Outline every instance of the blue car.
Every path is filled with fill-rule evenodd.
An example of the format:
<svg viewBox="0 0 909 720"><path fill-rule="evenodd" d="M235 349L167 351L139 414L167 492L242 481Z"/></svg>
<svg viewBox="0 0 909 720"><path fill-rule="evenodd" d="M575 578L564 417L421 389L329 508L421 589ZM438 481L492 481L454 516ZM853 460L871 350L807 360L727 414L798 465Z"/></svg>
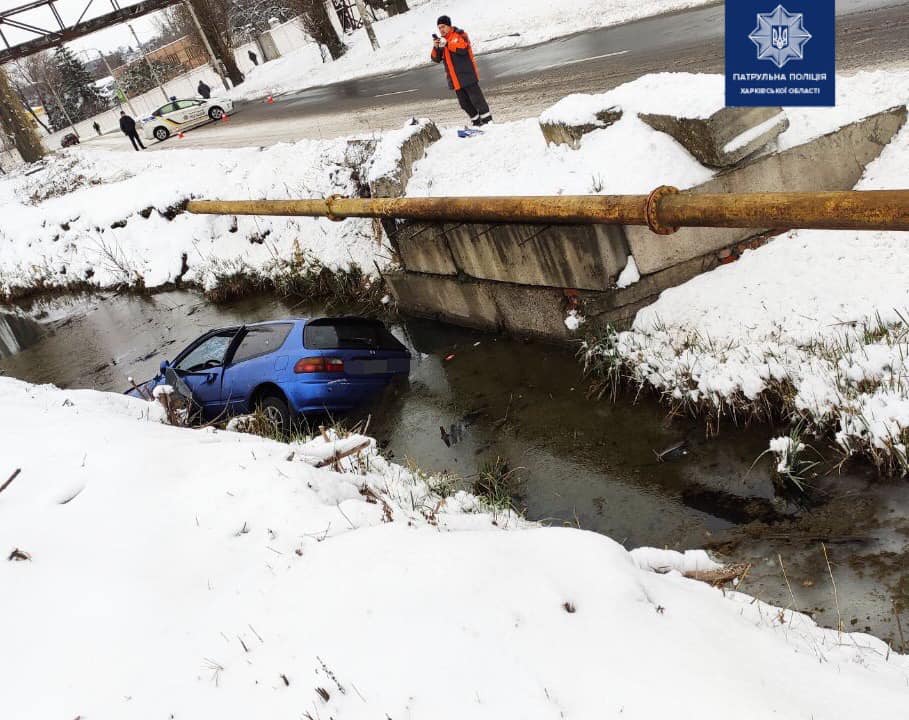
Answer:
<svg viewBox="0 0 909 720"><path fill-rule="evenodd" d="M348 411L374 398L394 381L408 378L411 354L380 321L355 317L309 319L287 319L213 330L194 341L171 362L163 361L158 375L140 386L128 390L127 394L137 397L150 397L157 385L168 384L190 400L196 414L208 421L249 413L260 407L281 430L288 430L296 418L311 413Z"/></svg>

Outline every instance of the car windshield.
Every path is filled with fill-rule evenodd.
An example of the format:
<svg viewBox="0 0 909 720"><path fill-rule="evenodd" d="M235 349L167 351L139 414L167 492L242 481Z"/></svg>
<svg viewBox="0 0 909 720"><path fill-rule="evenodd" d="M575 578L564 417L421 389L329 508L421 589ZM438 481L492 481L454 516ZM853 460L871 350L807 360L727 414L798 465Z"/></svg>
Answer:
<svg viewBox="0 0 909 720"><path fill-rule="evenodd" d="M175 365L176 369L186 372L196 372L207 369L222 366L225 355L232 339L236 333L236 329L219 333L204 340Z"/></svg>

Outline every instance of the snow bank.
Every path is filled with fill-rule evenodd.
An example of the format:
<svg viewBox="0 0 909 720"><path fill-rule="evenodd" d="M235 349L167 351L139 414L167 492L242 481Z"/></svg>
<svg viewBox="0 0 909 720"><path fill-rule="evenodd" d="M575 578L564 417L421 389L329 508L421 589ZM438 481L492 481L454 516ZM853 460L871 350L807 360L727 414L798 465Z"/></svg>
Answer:
<svg viewBox="0 0 909 720"><path fill-rule="evenodd" d="M409 122L397 130L384 133L379 139L375 149L368 163L366 171L366 182L372 183L383 177L393 175L398 172L402 158L402 147L410 140L424 131L431 122L427 119L421 119L414 122Z"/></svg>
<svg viewBox="0 0 909 720"><path fill-rule="evenodd" d="M245 199L257 197L275 199L357 195L361 185L395 169L404 143L424 127L424 121L388 133L333 140L308 140L266 148L182 149L175 140L169 149L153 153L76 148L54 155L43 170L28 176L20 173L0 178L0 296L44 289L92 286L142 285L151 289L181 279L211 290L230 285L235 277L275 280L290 270L363 268L370 275L375 261L383 267L392 255L378 226L367 219L334 223L326 219L196 216L180 212L181 204L190 197ZM443 129L442 136L414 166L406 194L414 196L526 194L646 193L664 183L687 189L714 176L671 137L641 122L636 112L669 112L701 116L722 103L722 78L718 75L662 73L641 78L595 98L623 105L627 111L617 123L584 136L577 151L561 145L548 146L535 119L488 126L482 135L462 140L454 128ZM817 113L789 108L790 129L780 137L784 145L803 140L909 97L909 71L865 73L837 80L840 93L849 100L841 108ZM623 281L632 282L636 274L630 268ZM556 116L561 102L548 112Z"/></svg>
<svg viewBox="0 0 909 720"><path fill-rule="evenodd" d="M235 273L268 276L280 270L284 259L301 255L307 264L338 270L355 265L372 271L374 260L384 265L388 256L370 220L351 220L341 223L307 218L203 216L179 212L183 202L193 197L210 199L303 198L358 194L357 177L371 156L362 157L346 140L308 140L262 148L219 150L173 148L151 153L76 148L51 156L43 170L29 176L19 173L0 179L0 295L16 293L17 289L67 287L81 282L100 287L141 284L151 288L181 279L212 289L222 276ZM377 140L385 158L393 153L414 129L410 127Z"/></svg>
<svg viewBox="0 0 909 720"><path fill-rule="evenodd" d="M408 196L489 195L530 195L647 193L662 182L684 188L704 182L712 177L715 172L704 167L670 136L652 129L632 114L625 116L610 127L594 131L583 138L579 151L561 145L547 146L536 119L486 126L483 134L466 140L458 137L456 128L442 129L442 138L429 149L425 158L415 163L413 176L407 187ZM639 162L643 152L647 153L648 163ZM450 162L453 156L459 158L457 163Z"/></svg>
<svg viewBox="0 0 909 720"><path fill-rule="evenodd" d="M902 474L909 473L909 362L909 232L793 231L756 250L745 252L738 262L718 268L664 292L658 301L637 313L632 330L603 338L589 349L588 360L604 372L629 372L635 381L659 389L670 401L723 411L743 404L760 409L768 395L792 412L807 417L817 430L832 431L845 453L868 453L877 464ZM867 169L856 189L909 188L909 129L907 125Z"/></svg>
<svg viewBox="0 0 909 720"><path fill-rule="evenodd" d="M450 14L455 25L468 31L477 54L543 42L550 39L594 28L618 24L661 13L707 4L713 0L609 0L565 0L555 3L550 0L460 0L455 8L448 0L432 0L411 8L408 12L373 24L381 49L374 53L363 30L344 38L349 47L348 52L337 61L319 64L309 45L273 61L260 65L247 73L245 82L232 92L234 99L252 99L370 75L399 71L430 64L431 34L437 32L436 20L439 15ZM439 82L444 83L444 71L439 67Z"/></svg>
<svg viewBox="0 0 909 720"><path fill-rule="evenodd" d="M895 106L906 105L909 100L909 67L897 70L875 70L861 71L849 76L837 76L837 95L835 107L823 107L785 108L790 121L790 128L778 137L779 149L787 149L803 143L813 138L833 131L859 118L873 114Z"/></svg>
<svg viewBox="0 0 909 720"><path fill-rule="evenodd" d="M596 112L612 106L619 106L625 113L666 114L689 118L707 118L724 107L724 76L717 74L701 74L664 72L645 75L602 94L574 94L564 98L540 115L540 122L574 125L596 124Z"/></svg>
<svg viewBox="0 0 909 720"><path fill-rule="evenodd" d="M706 119L725 106L724 76L720 74L665 72L645 75L602 94L576 94L565 97L540 115L540 122L574 125L597 124L595 113L611 106L619 106L625 113L666 114L684 118ZM778 149L788 149L835 130L858 119L895 106L906 104L909 93L909 69L859 71L853 75L837 75L837 107L802 108L790 107L783 110L790 123L789 128L778 137ZM729 153L744 145L783 119L781 113L732 140L723 150Z"/></svg>
<svg viewBox="0 0 909 720"><path fill-rule="evenodd" d="M576 530L535 528L475 511L464 498L440 501L426 480L373 456L368 468L342 475L288 459L289 446L244 434L172 428L157 422L152 406L122 396L57 390L0 378L0 456L5 467L23 470L0 496L0 547L20 560L0 562L3 702L8 717L275 717L534 717L725 717L733 706L749 717L897 717L906 705L909 661L870 636L819 629L809 618L672 574L662 576L640 568L667 564L661 551L631 554L606 537ZM668 559L701 567L707 560L696 554Z"/></svg>

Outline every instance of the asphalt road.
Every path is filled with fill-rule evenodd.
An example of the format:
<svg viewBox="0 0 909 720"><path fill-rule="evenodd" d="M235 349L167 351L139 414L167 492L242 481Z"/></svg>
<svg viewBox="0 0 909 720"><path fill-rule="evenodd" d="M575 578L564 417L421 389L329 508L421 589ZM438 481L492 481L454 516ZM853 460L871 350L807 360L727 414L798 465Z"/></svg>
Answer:
<svg viewBox="0 0 909 720"><path fill-rule="evenodd" d="M478 58L483 85L496 120L513 120L536 115L560 98L574 92L601 92L650 72L673 71L722 72L724 64L724 8L719 4L581 33L538 45L482 55ZM465 122L465 118L446 84L442 68L428 63L412 70L357 79L313 88L275 98L274 105L260 101L239 103L230 122L206 126L151 148L172 147L174 143L203 147L231 147L270 144L310 137L333 137L397 127L409 116L428 116L443 124ZM837 38L837 69L846 72L864 67L909 64L909 3L904 0L853 0L838 3ZM90 144L117 147L127 142L124 137L115 135L91 140Z"/></svg>

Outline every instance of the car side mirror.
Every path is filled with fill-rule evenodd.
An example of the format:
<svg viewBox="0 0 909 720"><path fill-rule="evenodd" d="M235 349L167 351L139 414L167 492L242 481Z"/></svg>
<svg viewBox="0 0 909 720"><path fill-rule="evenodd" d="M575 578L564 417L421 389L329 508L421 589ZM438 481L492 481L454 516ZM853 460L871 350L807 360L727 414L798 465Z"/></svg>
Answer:
<svg viewBox="0 0 909 720"><path fill-rule="evenodd" d="M169 360L162 360L159 367L159 374L163 376L166 372L166 371L170 366Z"/></svg>

